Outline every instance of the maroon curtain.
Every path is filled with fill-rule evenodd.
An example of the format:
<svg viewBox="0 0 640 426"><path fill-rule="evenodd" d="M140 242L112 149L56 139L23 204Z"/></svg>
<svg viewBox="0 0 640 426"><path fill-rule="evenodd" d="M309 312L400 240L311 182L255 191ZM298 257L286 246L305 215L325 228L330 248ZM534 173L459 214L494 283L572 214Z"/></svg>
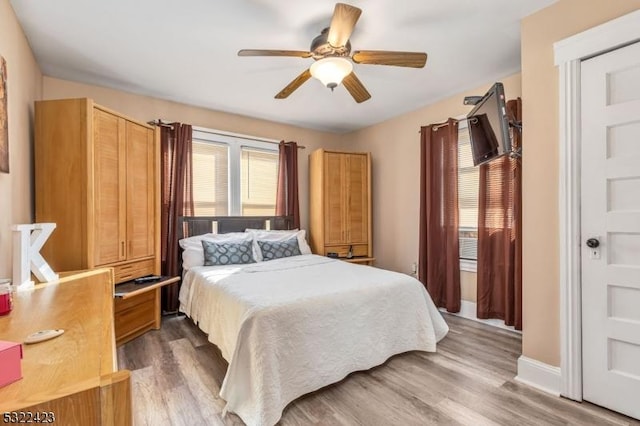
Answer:
<svg viewBox="0 0 640 426"><path fill-rule="evenodd" d="M506 325L512 325L518 330L522 329L522 244L521 209L522 203L521 190L521 159L504 156L480 166L478 230L477 289L477 318L496 318L504 320ZM521 121L521 99L507 102L507 109L517 121ZM521 134L513 130L513 144L516 149L521 148Z"/></svg>
<svg viewBox="0 0 640 426"><path fill-rule="evenodd" d="M193 215L192 176L192 126L187 124L174 123L161 126L161 271L163 275L175 276L179 274L179 255L177 227L178 223L178 217L183 216ZM179 284L163 287L162 307L165 312L173 312L178 310L179 306L178 296L179 290Z"/></svg>
<svg viewBox="0 0 640 426"><path fill-rule="evenodd" d="M420 235L419 244L419 263L418 267L419 279L423 283L437 306L446 308L450 312L459 312L461 301L458 220L458 126L457 120L449 119L446 124L421 127Z"/></svg>
<svg viewBox="0 0 640 426"><path fill-rule="evenodd" d="M287 142L281 141L279 145L279 166L277 186L276 205L275 215L280 216L293 216L293 228L300 228L299 200L298 195L298 170L297 153L298 147L296 142Z"/></svg>

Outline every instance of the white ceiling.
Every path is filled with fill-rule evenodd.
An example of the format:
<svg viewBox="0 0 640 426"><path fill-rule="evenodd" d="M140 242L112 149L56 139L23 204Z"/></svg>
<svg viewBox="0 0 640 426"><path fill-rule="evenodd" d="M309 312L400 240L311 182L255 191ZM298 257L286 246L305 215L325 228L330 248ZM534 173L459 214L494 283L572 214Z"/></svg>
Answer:
<svg viewBox="0 0 640 426"><path fill-rule="evenodd" d="M364 11L350 39L354 50L426 51L429 55L426 68L420 69L354 64L354 70L373 97L368 101L357 105L342 86L332 93L312 78L285 100L275 100L273 96L311 64L313 59L269 57L238 57L235 53L241 48L308 50L312 39L330 23L335 1L323 0L134 0L10 0L44 74L49 76L103 86L217 110L221 110L315 129L343 132L367 126L435 102L440 99L500 78L520 70L520 19L550 4L556 0L368 0L346 0Z"/></svg>

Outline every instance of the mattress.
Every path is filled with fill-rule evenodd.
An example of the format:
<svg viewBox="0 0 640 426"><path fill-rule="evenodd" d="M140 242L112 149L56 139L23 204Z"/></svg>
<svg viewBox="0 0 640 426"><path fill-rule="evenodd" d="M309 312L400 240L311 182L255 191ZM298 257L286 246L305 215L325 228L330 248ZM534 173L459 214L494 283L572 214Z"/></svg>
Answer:
<svg viewBox="0 0 640 426"><path fill-rule="evenodd" d="M351 372L368 369L381 364L392 355L414 350L435 351L437 342L447 334L448 327L421 283L408 275L314 255L303 255L253 264L191 268L185 275L180 293L180 310L190 317L208 336L209 341L218 346L229 365L219 394L227 403L225 410L238 414L247 425L273 425L279 420L286 405L300 396L341 380Z"/></svg>

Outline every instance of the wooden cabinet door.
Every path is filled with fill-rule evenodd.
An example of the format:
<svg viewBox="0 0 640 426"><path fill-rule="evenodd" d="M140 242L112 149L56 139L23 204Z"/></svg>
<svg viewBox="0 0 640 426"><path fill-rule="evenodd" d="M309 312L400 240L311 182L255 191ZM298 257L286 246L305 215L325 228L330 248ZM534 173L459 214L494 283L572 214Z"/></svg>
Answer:
<svg viewBox="0 0 640 426"><path fill-rule="evenodd" d="M126 121L126 140L127 160L126 164L127 186L127 259L129 260L147 257L154 254L155 238L155 211L154 207L155 199L154 183L155 179L154 146L153 131L138 124Z"/></svg>
<svg viewBox="0 0 640 426"><path fill-rule="evenodd" d="M124 120L116 116L98 109L94 109L93 120L93 160L94 174L93 179L94 209L94 225L93 229L94 253L94 266L99 266L121 261L126 259L125 247L126 233L126 208L125 203L126 179L124 167L125 157L124 134Z"/></svg>
<svg viewBox="0 0 640 426"><path fill-rule="evenodd" d="M324 192L325 196L324 205L325 210L324 213L325 245L342 244L346 242L346 230L345 226L346 216L346 206L344 202L346 186L345 183L345 158L343 154L339 153L325 153L324 164Z"/></svg>
<svg viewBox="0 0 640 426"><path fill-rule="evenodd" d="M345 170L346 196L345 203L347 207L346 212L346 219L347 241L350 244L368 244L369 213L369 182L368 157L364 154L347 154L345 157Z"/></svg>

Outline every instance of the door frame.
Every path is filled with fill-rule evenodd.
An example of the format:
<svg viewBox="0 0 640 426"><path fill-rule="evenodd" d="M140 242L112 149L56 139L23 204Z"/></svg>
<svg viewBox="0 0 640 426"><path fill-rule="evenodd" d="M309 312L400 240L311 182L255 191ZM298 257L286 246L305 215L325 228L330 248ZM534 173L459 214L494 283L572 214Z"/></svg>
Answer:
<svg viewBox="0 0 640 426"><path fill-rule="evenodd" d="M582 401L582 366L581 271L580 172L581 116L580 104L581 96L581 61L636 42L640 41L640 9L560 41L554 44L555 64L559 69L559 182L560 304L561 394L567 398Z"/></svg>

